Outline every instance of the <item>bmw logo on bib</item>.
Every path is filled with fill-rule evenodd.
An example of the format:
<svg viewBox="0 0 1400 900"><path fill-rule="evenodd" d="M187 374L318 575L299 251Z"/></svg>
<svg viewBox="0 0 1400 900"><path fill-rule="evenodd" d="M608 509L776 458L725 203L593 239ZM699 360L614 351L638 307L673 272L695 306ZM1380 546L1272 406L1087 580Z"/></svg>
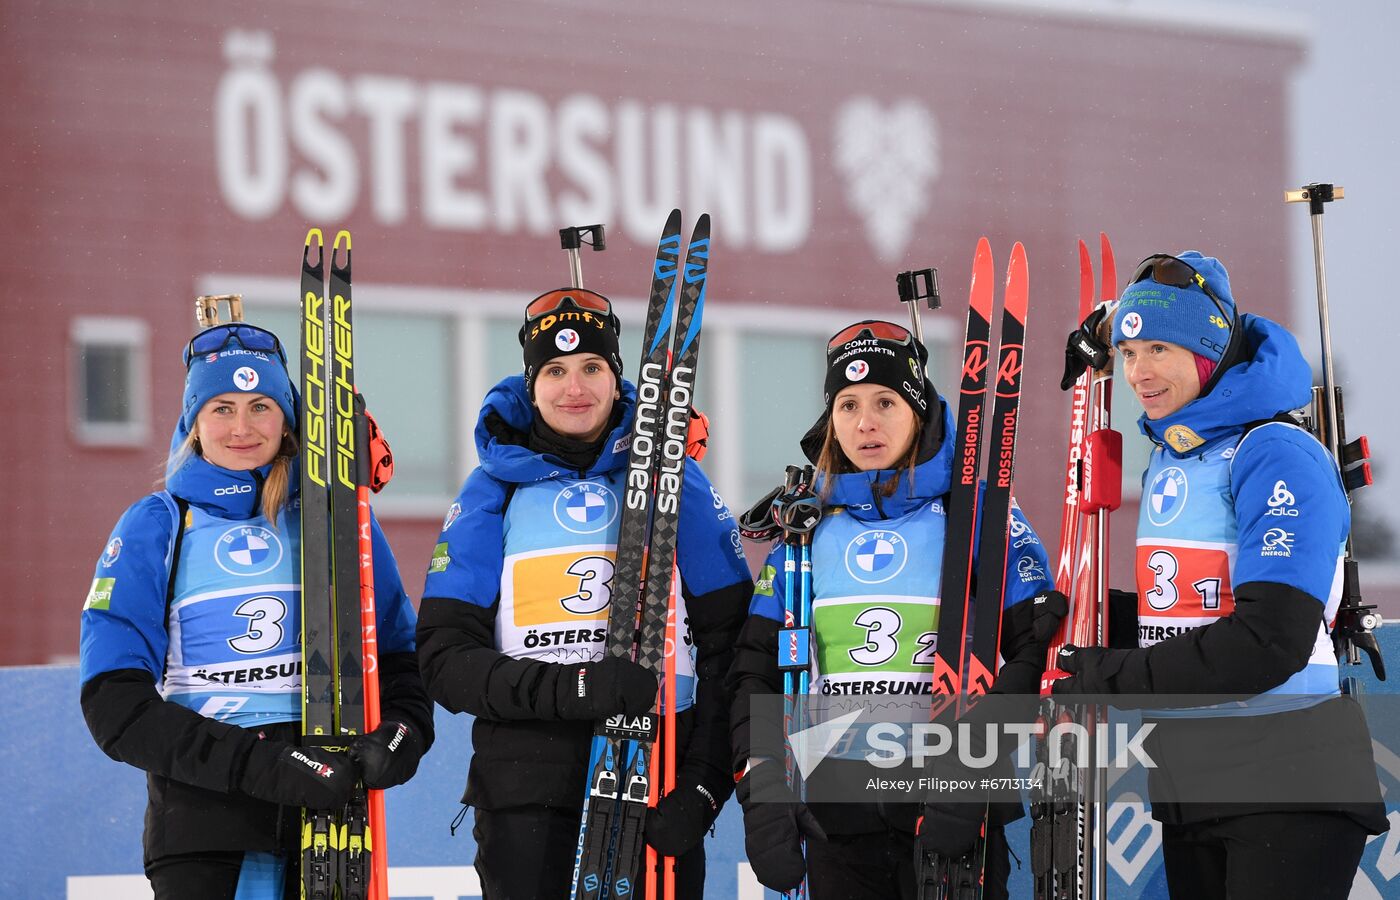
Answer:
<svg viewBox="0 0 1400 900"><path fill-rule="evenodd" d="M901 572L907 560L907 543L897 532L886 530L871 530L859 534L848 544L845 554L845 562L848 573L859 582L870 584L882 583L895 577Z"/></svg>
<svg viewBox="0 0 1400 900"><path fill-rule="evenodd" d="M1147 508L1148 518L1154 525L1163 526L1175 520L1185 506L1188 493L1188 483L1185 473L1181 468L1173 466L1163 470L1155 476L1149 488Z"/></svg>
<svg viewBox="0 0 1400 900"><path fill-rule="evenodd" d="M246 525L230 528L219 537L215 546L215 561L225 571L236 576L258 576L270 571L282 560L283 546L276 533L262 526Z"/></svg>
<svg viewBox="0 0 1400 900"><path fill-rule="evenodd" d="M556 521L568 531L580 534L593 534L606 529L618 516L618 502L613 492L605 485L595 482L582 482L563 488L556 497L553 510Z"/></svg>

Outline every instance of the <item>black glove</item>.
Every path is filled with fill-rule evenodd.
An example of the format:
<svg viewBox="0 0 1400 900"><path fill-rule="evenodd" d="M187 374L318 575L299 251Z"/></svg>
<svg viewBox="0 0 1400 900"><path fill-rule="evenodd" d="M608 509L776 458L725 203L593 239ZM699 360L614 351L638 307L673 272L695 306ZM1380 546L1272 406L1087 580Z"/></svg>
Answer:
<svg viewBox="0 0 1400 900"><path fill-rule="evenodd" d="M800 842L801 836L826 841L826 834L808 808L787 787L783 764L773 760L755 761L738 784L736 792L743 811L746 854L754 874L763 885L780 892L792 890L802 883L807 872ZM754 791L763 799L752 799ZM767 799L785 796L785 800Z"/></svg>
<svg viewBox="0 0 1400 900"><path fill-rule="evenodd" d="M922 849L931 851L951 860L959 859L969 853L982 833L987 807L983 804L968 802L944 802L925 803L918 825L918 840Z"/></svg>
<svg viewBox="0 0 1400 900"><path fill-rule="evenodd" d="M363 773L363 782L368 789L384 789L405 783L415 774L424 751L422 737L415 728L401 721L384 720L374 731L353 738L350 743L349 756Z"/></svg>
<svg viewBox="0 0 1400 900"><path fill-rule="evenodd" d="M660 799L656 807L648 811L645 823L645 837L648 844L664 856L679 857L699 843L719 813L719 805L705 786L694 782L682 783Z"/></svg>
<svg viewBox="0 0 1400 900"><path fill-rule="evenodd" d="M259 739L250 749L239 786L242 792L255 798L276 804L322 810L337 809L347 803L360 778L355 765L347 755L312 747L301 747L282 741Z"/></svg>
<svg viewBox="0 0 1400 900"><path fill-rule="evenodd" d="M1033 608L1032 629L1036 642L1047 646L1051 641L1068 611L1068 597L1059 591L1051 589L1043 591L1032 598Z"/></svg>
<svg viewBox="0 0 1400 900"><path fill-rule="evenodd" d="M1100 371L1109 361L1109 345L1104 341L1099 332L1108 313L1108 306L1102 305L1091 312L1078 329L1068 334L1065 355L1065 369L1060 384L1061 390L1069 390L1087 366Z"/></svg>
<svg viewBox="0 0 1400 900"><path fill-rule="evenodd" d="M560 719L595 721L620 713L636 715L646 712L654 707L659 684L656 675L640 665L625 658L609 656L598 662L565 666L557 686L557 707Z"/></svg>
<svg viewBox="0 0 1400 900"><path fill-rule="evenodd" d="M1133 650L1118 650L1101 647L1078 647L1067 643L1059 652L1058 667L1071 676L1055 680L1052 689L1052 694L1082 694L1145 693L1150 691L1121 687L1116 678L1130 654L1137 652Z"/></svg>

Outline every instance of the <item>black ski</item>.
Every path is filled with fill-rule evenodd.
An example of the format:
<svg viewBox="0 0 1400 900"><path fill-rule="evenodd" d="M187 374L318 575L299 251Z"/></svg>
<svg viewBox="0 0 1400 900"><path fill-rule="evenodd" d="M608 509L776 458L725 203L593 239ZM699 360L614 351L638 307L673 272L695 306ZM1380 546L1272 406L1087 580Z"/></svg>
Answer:
<svg viewBox="0 0 1400 900"><path fill-rule="evenodd" d="M358 449L354 375L351 294L351 239L348 231L338 232L331 253L329 302L325 287L324 240L320 229L310 229L304 252L302 278L302 393L299 436L302 449L302 564L303 744L344 752L350 737L364 732L364 675L357 511ZM370 873L367 797L360 787L344 810L304 810L302 842L302 893L309 900L361 900L367 896ZM313 242L316 247L316 264L310 262Z"/></svg>
<svg viewBox="0 0 1400 900"><path fill-rule="evenodd" d="M978 586L964 687L968 708L990 690L997 670L1006 563L1009 547L1013 473L1028 299L1028 274L1025 250L1018 241L1013 247L1007 274L992 403L991 452L988 462L987 485L983 499L978 556Z"/></svg>
<svg viewBox="0 0 1400 900"><path fill-rule="evenodd" d="M988 692L996 675L1007 554L1009 549L1013 470L1028 295L1028 275L1024 247L1015 243L1008 267L994 381L986 373L992 358L990 332L995 270L989 243L984 236L979 242L974 262L958 417L953 482L947 502L944 559L934 677L933 717L937 719L953 706L960 717ZM920 851L916 867L916 894L920 899L980 897L986 844L980 839L972 852L958 861ZM976 500L980 472L983 414L989 379L992 387L991 453L980 517ZM972 604L973 543L977 545L977 592Z"/></svg>
<svg viewBox="0 0 1400 900"><path fill-rule="evenodd" d="M302 654L303 697L302 714L303 744L335 745L334 629L331 545L330 490L332 461L330 456L331 400L328 390L327 325L324 237L318 228L307 232L301 276L302 309L299 432L301 460ZM330 900L336 878L335 863L331 848L333 823L331 810L304 810L302 817L302 897Z"/></svg>
<svg viewBox="0 0 1400 900"><path fill-rule="evenodd" d="M960 706L964 695L965 633L969 617L973 548L976 532L976 511L988 369L991 360L990 327L995 286L995 268L989 241L981 237L975 254L965 337L959 399L955 429L955 454L952 483L945 510L946 522L937 640L934 657L932 718L937 719L951 706Z"/></svg>
<svg viewBox="0 0 1400 900"><path fill-rule="evenodd" d="M680 255L680 211L671 213L658 245L638 376L638 394L612 589L606 654L630 658L662 676L665 627L670 602L686 445L705 295L709 250L709 216L701 215L688 246L681 291L675 291ZM643 824L651 788L650 758L660 727L656 710L638 717L615 716L599 724L592 746L571 896L577 898L628 897L635 891L642 846Z"/></svg>

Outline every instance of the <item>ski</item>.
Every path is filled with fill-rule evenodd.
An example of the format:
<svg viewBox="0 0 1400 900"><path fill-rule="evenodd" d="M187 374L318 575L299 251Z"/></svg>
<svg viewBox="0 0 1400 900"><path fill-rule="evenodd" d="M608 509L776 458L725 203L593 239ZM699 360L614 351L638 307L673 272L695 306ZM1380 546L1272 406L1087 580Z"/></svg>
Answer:
<svg viewBox="0 0 1400 900"><path fill-rule="evenodd" d="M933 718L937 719L952 709L959 717L969 711L990 689L997 671L1005 565L1009 548L1014 457L1028 298L1028 271L1024 247L1018 242L1013 246L1005 283L998 348L993 356L990 331L996 272L988 240L980 239L974 261L955 439L957 452L946 510L945 543L934 676ZM980 840L972 852L957 861L921 851L916 864L916 896L923 900L980 895L986 844ZM994 455L989 459L987 485L978 516L978 484L980 480L984 417L990 382ZM977 549L977 603L972 603L973 546ZM995 357L995 379L989 377L988 368Z"/></svg>
<svg viewBox="0 0 1400 900"><path fill-rule="evenodd" d="M665 634L672 593L680 501L708 269L710 217L702 215L695 226L681 267L681 213L672 211L658 244L645 326L623 512L618 541L605 653L630 658L663 677L665 662ZM642 852L644 817L653 792L651 757L659 732L657 710L634 718L618 715L598 724L591 751L570 897L591 900L632 895Z"/></svg>
<svg viewBox="0 0 1400 900"><path fill-rule="evenodd" d="M1111 430L1112 366L1097 372L1087 368L1073 384L1069 440L1066 465L1065 500L1055 587L1070 598L1070 610L1050 646L1041 688L1043 698L1040 722L1042 734L1059 724L1076 722L1093 735L1101 723L1099 711L1089 709L1072 713L1049 696L1052 683L1065 674L1058 667L1058 652L1064 644L1095 645L1105 643L1107 631L1107 594L1108 514L1119 505L1121 490L1121 435ZM1043 738L1037 741L1031 800L1031 862L1034 896L1038 900L1078 900L1101 896L1105 878L1100 815L1105 785L1098 766L1086 773L1077 766L1075 736L1068 732L1055 747ZM1116 268L1109 238L1100 233L1101 276L1099 305L1109 315L1116 296ZM1078 242L1080 266L1079 321L1085 320L1095 309L1093 263L1086 244Z"/></svg>
<svg viewBox="0 0 1400 900"><path fill-rule="evenodd" d="M987 487L983 496L978 559L977 595L968 650L964 709L968 709L990 690L997 670L1006 563L1009 548L1015 444L1017 430L1028 300L1028 271L1024 246L1018 242L1013 246L1006 279L995 379L993 383L991 444L996 450L988 460Z"/></svg>
<svg viewBox="0 0 1400 900"><path fill-rule="evenodd" d="M955 456L952 482L945 511L946 525L937 637L934 656L932 718L936 720L950 707L960 706L964 692L965 630L969 614L979 474L981 462L982 435L989 365L991 360L990 332L995 286L995 267L989 241L984 237L979 240L974 259L964 345L958 410L955 425Z"/></svg>
<svg viewBox="0 0 1400 900"><path fill-rule="evenodd" d="M334 602L332 578L330 496L331 475L329 369L327 357L327 325L324 236L315 227L306 234L301 277L301 344L299 434L301 465L302 645L302 727L304 744L334 744L336 691L334 681ZM303 898L330 900L336 878L332 849L332 812L324 810L304 810L302 816L301 869Z"/></svg>
<svg viewBox="0 0 1400 900"><path fill-rule="evenodd" d="M365 731L365 670L359 496L363 465L354 381L350 232L339 231L332 246L327 293L324 237L319 229L308 231L302 265L302 330L300 440L302 451L302 559L303 745L345 752L349 738ZM369 826L369 798L361 786L343 810L304 810L302 832L302 896L308 900L363 900L370 895L372 837Z"/></svg>

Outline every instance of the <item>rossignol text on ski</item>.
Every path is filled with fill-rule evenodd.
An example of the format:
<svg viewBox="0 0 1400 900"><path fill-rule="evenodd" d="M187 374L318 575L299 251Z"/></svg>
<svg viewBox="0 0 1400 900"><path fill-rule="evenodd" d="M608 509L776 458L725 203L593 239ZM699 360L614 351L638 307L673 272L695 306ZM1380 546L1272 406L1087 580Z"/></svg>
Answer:
<svg viewBox="0 0 1400 900"><path fill-rule="evenodd" d="M934 660L932 718L966 713L990 689L997 671L1006 561L1010 534L1012 493L1024 339L1029 293L1026 254L1020 242L1013 246L1006 276L998 350L993 357L990 329L995 287L995 268L989 240L981 238L975 254L963 354L959 403L955 421L953 478L946 503L947 517L937 639ZM920 850L916 864L916 897L925 900L978 895L982 881L986 840L981 840L963 859L948 859ZM979 508L978 499L983 439L991 441L986 484ZM990 420L984 418L989 385L992 391ZM974 546L977 558L977 591L973 591Z"/></svg>

